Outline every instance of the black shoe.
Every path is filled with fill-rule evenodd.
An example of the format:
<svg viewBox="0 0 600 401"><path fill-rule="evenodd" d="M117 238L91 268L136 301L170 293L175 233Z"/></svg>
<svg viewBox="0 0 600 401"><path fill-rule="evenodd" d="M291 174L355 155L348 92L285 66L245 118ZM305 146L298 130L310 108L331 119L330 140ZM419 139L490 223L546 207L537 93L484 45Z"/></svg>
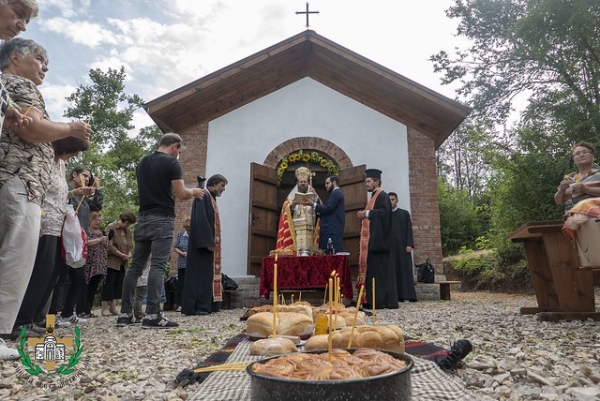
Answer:
<svg viewBox="0 0 600 401"><path fill-rule="evenodd" d="M437 361L436 361L439 367L445 370L454 371L460 367L462 359L464 359L472 350L472 345L469 340L459 340L454 343L453 344L448 352L447 356Z"/></svg>
<svg viewBox="0 0 600 401"><path fill-rule="evenodd" d="M119 327L124 327L130 325L136 324L138 322L134 315L121 314L117 320L116 326Z"/></svg>
<svg viewBox="0 0 600 401"><path fill-rule="evenodd" d="M25 331L24 334L25 338L31 338L42 337L46 335L46 330L39 328L32 324L21 326L13 328L12 332L8 336L9 339L14 341L18 339L21 335L23 327L25 327Z"/></svg>
<svg viewBox="0 0 600 401"><path fill-rule="evenodd" d="M153 319L149 317L145 317L142 321L142 328L154 328L165 329L179 327L178 323L170 321L164 316L162 312L157 313L157 318Z"/></svg>

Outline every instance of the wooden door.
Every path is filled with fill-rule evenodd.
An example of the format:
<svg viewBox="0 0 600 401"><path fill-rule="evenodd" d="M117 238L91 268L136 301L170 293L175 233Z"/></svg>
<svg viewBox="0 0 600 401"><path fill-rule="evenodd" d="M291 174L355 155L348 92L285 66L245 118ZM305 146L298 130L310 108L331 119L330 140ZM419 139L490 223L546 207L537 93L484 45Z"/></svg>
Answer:
<svg viewBox="0 0 600 401"><path fill-rule="evenodd" d="M361 225L361 221L357 216L357 211L365 209L367 201L367 193L365 185L365 177L366 165L360 165L342 170L339 175L340 181L340 187L343 193L345 202L345 212L344 245L345 251L350 252L349 262L353 279L357 277L358 268L359 248Z"/></svg>
<svg viewBox="0 0 600 401"><path fill-rule="evenodd" d="M248 221L249 225L248 240L248 260L247 271L249 275L260 276L262 261L263 257L267 256L271 250L275 249L279 216L277 204L277 186L278 182L275 169L255 163L251 163L250 170L249 203L249 217Z"/></svg>

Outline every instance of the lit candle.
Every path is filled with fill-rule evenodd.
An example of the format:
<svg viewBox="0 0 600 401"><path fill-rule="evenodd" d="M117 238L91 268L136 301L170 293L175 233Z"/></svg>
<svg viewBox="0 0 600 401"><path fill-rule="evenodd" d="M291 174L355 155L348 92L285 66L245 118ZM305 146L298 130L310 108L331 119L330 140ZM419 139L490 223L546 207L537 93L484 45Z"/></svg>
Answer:
<svg viewBox="0 0 600 401"><path fill-rule="evenodd" d="M329 278L328 282L329 286L329 322L328 343L328 355L329 361L331 361L332 353L332 323L331 314L333 310L332 308L333 298L333 285L332 278Z"/></svg>
<svg viewBox="0 0 600 401"><path fill-rule="evenodd" d="M273 338L276 338L277 322L277 302L278 298L277 287L278 272L277 268L277 264L275 261L274 265L273 276ZM276 253L275 260L276 261L277 259L277 255Z"/></svg>
<svg viewBox="0 0 600 401"><path fill-rule="evenodd" d="M359 292L358 299L357 297L357 302L355 314L350 336L348 344L348 348L351 348L352 345L353 335L356 323L358 313L360 308L362 295L364 290L364 285L361 285Z"/></svg>

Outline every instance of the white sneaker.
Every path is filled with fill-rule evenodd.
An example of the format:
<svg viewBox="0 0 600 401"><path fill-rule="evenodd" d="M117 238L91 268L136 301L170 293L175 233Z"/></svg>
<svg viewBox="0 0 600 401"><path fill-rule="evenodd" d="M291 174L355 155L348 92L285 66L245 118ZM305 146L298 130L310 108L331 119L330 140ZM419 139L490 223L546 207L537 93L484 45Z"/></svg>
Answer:
<svg viewBox="0 0 600 401"><path fill-rule="evenodd" d="M0 360L12 360L20 358L20 354L19 353L16 349L8 348L8 347L5 342L4 339L0 338Z"/></svg>
<svg viewBox="0 0 600 401"><path fill-rule="evenodd" d="M73 315L69 316L62 317L62 319L69 322L74 325L79 324L86 324L88 319L80 318L74 313Z"/></svg>
<svg viewBox="0 0 600 401"><path fill-rule="evenodd" d="M55 326L58 328L66 327L70 327L71 325L70 321L63 318L62 316L58 315L57 314L55 321Z"/></svg>

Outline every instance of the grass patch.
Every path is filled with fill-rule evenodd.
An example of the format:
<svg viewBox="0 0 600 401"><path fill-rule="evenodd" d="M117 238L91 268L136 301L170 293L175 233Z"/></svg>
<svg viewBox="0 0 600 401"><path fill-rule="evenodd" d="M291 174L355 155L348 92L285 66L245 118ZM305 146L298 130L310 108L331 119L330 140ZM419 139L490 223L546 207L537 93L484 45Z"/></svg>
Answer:
<svg viewBox="0 0 600 401"><path fill-rule="evenodd" d="M476 251L462 249L460 254L451 256L444 259L444 272L449 280L458 280L462 282L461 289L468 291L489 291L509 293L524 293L529 294L533 293L529 270L526 260L522 259L511 260L498 254L495 249Z"/></svg>

